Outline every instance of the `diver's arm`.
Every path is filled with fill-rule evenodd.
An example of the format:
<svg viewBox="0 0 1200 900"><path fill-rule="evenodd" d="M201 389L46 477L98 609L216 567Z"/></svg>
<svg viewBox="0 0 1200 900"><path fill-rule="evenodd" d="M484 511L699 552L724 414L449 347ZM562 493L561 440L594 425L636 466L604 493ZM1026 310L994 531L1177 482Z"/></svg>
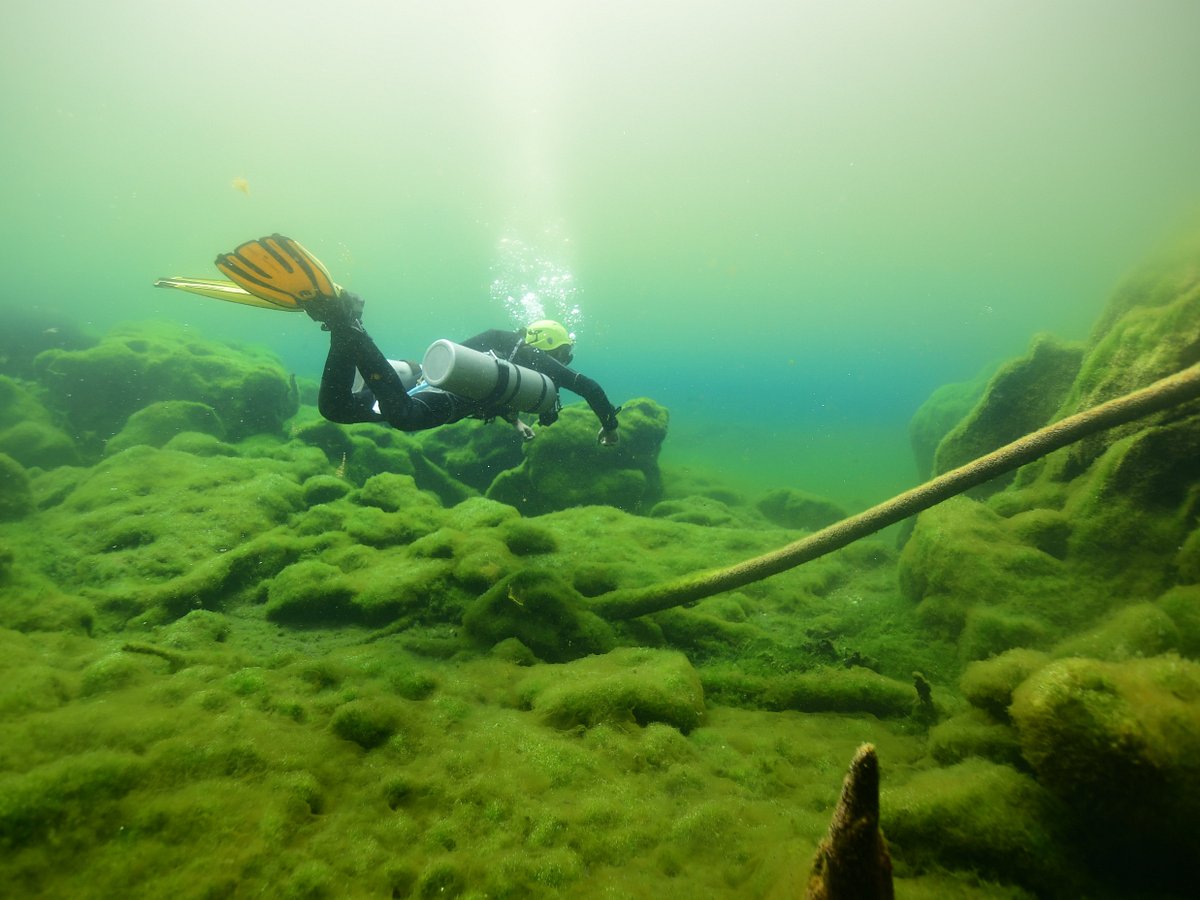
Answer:
<svg viewBox="0 0 1200 900"><path fill-rule="evenodd" d="M519 351L516 361L549 377L558 387L567 389L583 397L599 420L602 427L599 439L602 444L615 444L617 440L617 409L611 403L601 386L591 378L575 371L535 348L524 347Z"/></svg>

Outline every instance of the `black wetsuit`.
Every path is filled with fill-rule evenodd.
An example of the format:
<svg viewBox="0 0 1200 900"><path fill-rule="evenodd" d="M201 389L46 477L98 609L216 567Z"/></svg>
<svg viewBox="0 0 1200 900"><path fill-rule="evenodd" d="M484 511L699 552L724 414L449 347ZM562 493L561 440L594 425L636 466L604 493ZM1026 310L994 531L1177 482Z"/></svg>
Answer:
<svg viewBox="0 0 1200 900"><path fill-rule="evenodd" d="M436 427L470 416L492 416L503 411L438 390L424 390L410 396L390 364L356 320L352 325L332 323L330 348L323 373L318 402L319 410L325 418L338 423L384 422L400 430L415 431ZM569 390L583 397L606 429L617 428L616 411L597 382L569 368L547 353L524 343L524 331L489 330L461 342L463 346L482 352L493 352L498 357L544 374L559 388ZM356 392L353 388L355 369L362 374L365 388ZM554 421L557 413L541 415L542 425Z"/></svg>

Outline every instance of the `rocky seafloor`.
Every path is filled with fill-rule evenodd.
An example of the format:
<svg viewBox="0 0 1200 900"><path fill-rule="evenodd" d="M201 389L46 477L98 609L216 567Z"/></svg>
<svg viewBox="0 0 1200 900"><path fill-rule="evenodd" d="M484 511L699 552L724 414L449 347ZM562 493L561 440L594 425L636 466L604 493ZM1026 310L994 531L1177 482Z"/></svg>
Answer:
<svg viewBox="0 0 1200 900"><path fill-rule="evenodd" d="M862 742L875 744L882 772L881 815L900 897L1190 897L1200 836L1200 404L1191 403L1083 441L925 512L902 528L742 589L634 620L607 620L597 598L768 552L843 515L814 485L748 497L692 472L659 465L669 412L649 397L626 403L618 448L596 447L591 412L574 405L527 446L501 425L466 422L420 435L322 422L313 406L315 384L295 381L269 352L214 343L173 325L133 324L91 337L4 312L0 335L0 878L10 896L135 897L799 897L850 760ZM912 419L913 452L922 475L941 473L1030 430L1200 362L1200 241L1184 242L1132 275L1113 296L1086 343L1041 336L987 379L941 388Z"/></svg>

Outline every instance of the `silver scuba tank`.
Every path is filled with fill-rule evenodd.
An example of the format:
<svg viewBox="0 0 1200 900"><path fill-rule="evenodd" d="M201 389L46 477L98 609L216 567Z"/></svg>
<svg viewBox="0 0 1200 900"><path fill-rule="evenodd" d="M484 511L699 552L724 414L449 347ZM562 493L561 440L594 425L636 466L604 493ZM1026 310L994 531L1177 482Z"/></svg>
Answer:
<svg viewBox="0 0 1200 900"><path fill-rule="evenodd" d="M421 365L426 381L432 386L456 395L481 402L494 409L511 409L524 412L543 413L556 408L557 390L553 382L543 374L482 352L443 339L434 342L427 350Z"/></svg>
<svg viewBox="0 0 1200 900"><path fill-rule="evenodd" d="M409 391L417 384L421 376L421 368L410 361L388 359L389 363L398 376L405 390ZM356 369L352 386L352 390L355 394L363 389L365 382L360 373Z"/></svg>

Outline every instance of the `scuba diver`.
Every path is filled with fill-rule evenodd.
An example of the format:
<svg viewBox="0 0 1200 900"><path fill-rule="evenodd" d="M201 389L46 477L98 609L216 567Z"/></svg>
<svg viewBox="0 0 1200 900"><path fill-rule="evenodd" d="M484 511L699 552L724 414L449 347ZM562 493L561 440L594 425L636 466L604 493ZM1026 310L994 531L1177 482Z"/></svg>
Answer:
<svg viewBox="0 0 1200 900"><path fill-rule="evenodd" d="M333 282L324 266L295 241L277 234L244 243L216 260L217 268L231 281L174 278L157 280L156 284L272 309L302 310L331 334L318 397L318 410L327 419L342 424L384 422L403 431L424 430L470 417L507 420L526 441L535 436L531 428L519 418L521 412L537 412L539 425L551 425L559 415L558 388L564 388L584 398L601 423L597 441L608 447L618 443L618 412L597 382L571 368L574 338L558 321L540 319L521 331L489 330L458 343L437 340L428 350L422 363L388 360L362 326L363 300Z"/></svg>

